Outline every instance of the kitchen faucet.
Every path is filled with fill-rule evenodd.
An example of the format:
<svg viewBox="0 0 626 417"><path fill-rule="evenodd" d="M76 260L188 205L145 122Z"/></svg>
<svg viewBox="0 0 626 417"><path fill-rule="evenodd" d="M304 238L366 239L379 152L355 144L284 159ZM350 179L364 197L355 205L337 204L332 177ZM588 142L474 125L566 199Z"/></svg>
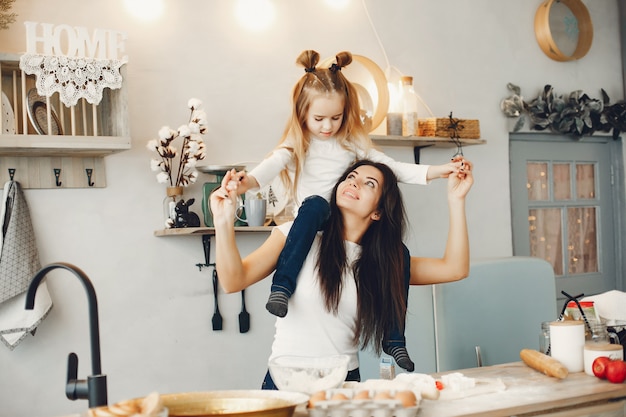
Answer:
<svg viewBox="0 0 626 417"><path fill-rule="evenodd" d="M82 270L72 264L59 262L44 266L34 277L29 286L26 297L26 309L31 311L34 307L35 297L38 286L46 274L53 269L60 268L73 272L75 276L81 280L87 293L88 301L92 368L92 375L87 377L87 380L78 380L78 356L72 351L68 356L68 367L66 391L67 398L71 400L82 399L88 399L90 409L91 408L107 405L107 390L106 375L101 374L101 364L97 300L94 288L90 280Z"/></svg>

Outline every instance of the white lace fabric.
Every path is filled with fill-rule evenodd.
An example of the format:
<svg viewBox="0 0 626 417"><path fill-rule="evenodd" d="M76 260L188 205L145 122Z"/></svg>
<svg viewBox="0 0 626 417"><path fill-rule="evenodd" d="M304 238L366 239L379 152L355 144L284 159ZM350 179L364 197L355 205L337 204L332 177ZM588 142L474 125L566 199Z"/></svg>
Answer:
<svg viewBox="0 0 626 417"><path fill-rule="evenodd" d="M67 107L75 105L81 97L91 104L98 105L102 99L103 88L119 89L122 84L122 76L119 70L126 61L109 59L73 58L62 56L55 56L36 54L25 54L20 57L20 69L30 75L35 75L38 95L49 97L58 92L61 100Z"/></svg>

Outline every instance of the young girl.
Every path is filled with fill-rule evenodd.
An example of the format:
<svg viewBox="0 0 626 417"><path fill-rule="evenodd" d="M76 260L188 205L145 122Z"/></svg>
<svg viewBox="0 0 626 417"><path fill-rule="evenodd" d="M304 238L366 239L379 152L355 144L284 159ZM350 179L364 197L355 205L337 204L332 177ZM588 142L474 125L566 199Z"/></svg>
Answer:
<svg viewBox="0 0 626 417"><path fill-rule="evenodd" d="M296 218L278 262L266 308L273 314L283 318L287 313L288 300L295 290L297 277L315 236L326 220L329 212L328 203L333 185L345 169L356 159L367 159L389 165L401 183L424 184L433 179L446 177L459 171L463 164L461 158L440 166L422 165L398 162L375 149L361 119L358 95L355 88L341 73L341 69L352 62L352 55L348 52L339 53L330 68L318 68L319 54L311 49L301 53L296 62L304 67L305 73L293 88L292 98L293 104L292 113L279 145L270 155L249 173L241 172L236 175L240 178L239 193L267 185L279 174L290 196L299 208ZM389 335L393 343L383 347L385 352L393 356L399 366L412 372L413 365L404 346L404 335Z"/></svg>

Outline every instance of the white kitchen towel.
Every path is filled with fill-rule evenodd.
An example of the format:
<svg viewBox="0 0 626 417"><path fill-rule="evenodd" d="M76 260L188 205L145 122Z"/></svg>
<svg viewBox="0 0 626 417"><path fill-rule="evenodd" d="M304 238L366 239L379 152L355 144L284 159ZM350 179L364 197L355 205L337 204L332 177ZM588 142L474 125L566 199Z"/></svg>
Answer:
<svg viewBox="0 0 626 417"><path fill-rule="evenodd" d="M10 299L0 304L0 339L11 351L29 334L34 333L38 325L46 318L52 307L52 301L45 280L40 283L36 293L34 308L31 310L25 310L26 296L25 292Z"/></svg>
<svg viewBox="0 0 626 417"><path fill-rule="evenodd" d="M0 303L13 297L27 290L29 284L33 277L41 268L28 206L19 183L15 181L8 181L4 187L0 216L0 222L2 226L0 254Z"/></svg>
<svg viewBox="0 0 626 417"><path fill-rule="evenodd" d="M25 293L33 277L41 268L28 206L19 183L15 181L8 181L4 187L3 197L0 206L0 224L2 228L0 235L0 338L11 350L25 337L27 332L34 332L37 326L47 315L52 305L48 291L46 286L40 286L37 292L35 307L32 311L25 311Z"/></svg>
<svg viewBox="0 0 626 417"><path fill-rule="evenodd" d="M594 301L594 307L601 318L614 321L626 321L626 292L616 290L612 290L607 292L596 295L582 298L583 301Z"/></svg>

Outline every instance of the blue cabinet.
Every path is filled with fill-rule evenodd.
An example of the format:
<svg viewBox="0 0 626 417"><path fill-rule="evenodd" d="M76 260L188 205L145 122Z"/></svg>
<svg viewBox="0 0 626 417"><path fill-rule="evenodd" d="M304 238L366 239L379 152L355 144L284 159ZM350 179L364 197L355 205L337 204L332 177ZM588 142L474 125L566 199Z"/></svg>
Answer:
<svg viewBox="0 0 626 417"><path fill-rule="evenodd" d="M469 277L461 281L424 287L412 287L409 296L409 311L407 315L407 348L416 365L416 372L427 373L470 368L479 366L476 350L480 351L481 364L485 366L518 361L520 350L524 348L538 349L542 321L551 321L557 318L556 294L554 274L551 265L543 259L519 256L479 260L472 261ZM378 378L379 357L370 352L360 352L362 379ZM396 372L402 371L396 367Z"/></svg>

